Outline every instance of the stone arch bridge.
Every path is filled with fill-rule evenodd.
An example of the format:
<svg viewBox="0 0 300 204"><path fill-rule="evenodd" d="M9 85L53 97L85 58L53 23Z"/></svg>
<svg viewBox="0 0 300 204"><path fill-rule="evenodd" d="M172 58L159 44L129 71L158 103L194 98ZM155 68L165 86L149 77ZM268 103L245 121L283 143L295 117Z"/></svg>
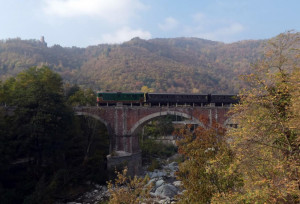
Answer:
<svg viewBox="0 0 300 204"><path fill-rule="evenodd" d="M108 131L110 142L110 155L107 156L107 165L108 169L113 169L117 166L126 164L128 168L128 173L131 175L138 175L141 171L142 163L141 152L139 146L138 135L136 134L143 125L155 118L166 115L177 115L188 119L192 124L204 125L197 119L201 117L210 123L215 121L224 126L231 126L236 124L232 124L229 113L231 106L214 106L214 104L210 104L206 106L182 106L178 107L174 106L105 106L98 107L96 106L90 107L75 107L74 110L77 115L90 116L104 123ZM15 107L5 107L6 114L11 115L14 113ZM117 152L118 154L113 156L112 152Z"/></svg>
<svg viewBox="0 0 300 204"><path fill-rule="evenodd" d="M122 151L130 153L136 153L140 151L137 133L140 128L146 123L155 118L166 115L177 115L188 119L195 124L202 125L198 118L202 117L206 118L209 122L215 121L225 126L230 124L230 119L228 112L231 106L197 106L193 107L189 106L176 107L158 106L118 106L84 107L79 107L73 108L77 115L83 115L92 117L104 123L108 131L110 139L110 153L113 151Z"/></svg>
<svg viewBox="0 0 300 204"><path fill-rule="evenodd" d="M77 115L90 116L104 123L108 131L110 142L110 155L107 156L107 167L111 169L121 164L122 165L126 164L128 168L128 173L131 175L139 174L141 169L142 163L141 152L139 146L138 135L136 134L143 125L155 118L166 115L177 115L189 119L190 122L194 124L203 125L199 120L200 117L206 119L210 124L214 121L225 126L235 126L231 121L229 113L231 106L215 106L213 103L206 106L178 106L180 107L172 106L104 106L96 107L98 106L86 107L75 107L74 110ZM4 107L5 114L10 115L14 114L15 107ZM121 154L112 156L112 152L121 152Z"/></svg>

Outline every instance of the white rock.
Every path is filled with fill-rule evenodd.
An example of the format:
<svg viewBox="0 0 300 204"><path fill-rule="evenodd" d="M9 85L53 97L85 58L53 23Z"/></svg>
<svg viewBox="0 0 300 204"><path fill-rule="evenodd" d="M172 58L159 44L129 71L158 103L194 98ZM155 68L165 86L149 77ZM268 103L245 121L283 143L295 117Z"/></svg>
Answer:
<svg viewBox="0 0 300 204"><path fill-rule="evenodd" d="M153 172L149 174L149 177L152 179L157 177L157 173L155 172Z"/></svg>
<svg viewBox="0 0 300 204"><path fill-rule="evenodd" d="M174 181L173 184L174 186L178 187L182 186L182 182L180 181Z"/></svg>
<svg viewBox="0 0 300 204"><path fill-rule="evenodd" d="M173 162L169 164L169 166L173 166L176 167L174 166L178 167L178 163L177 162Z"/></svg>
<svg viewBox="0 0 300 204"><path fill-rule="evenodd" d="M95 184L95 187L98 189L102 188L102 186L98 184Z"/></svg>
<svg viewBox="0 0 300 204"><path fill-rule="evenodd" d="M102 191L105 191L103 192L107 191L108 191L108 190L107 186L102 186Z"/></svg>
<svg viewBox="0 0 300 204"><path fill-rule="evenodd" d="M169 204L170 203L170 199L169 198L165 198L167 199L161 200L157 203L162 204Z"/></svg>
<svg viewBox="0 0 300 204"><path fill-rule="evenodd" d="M170 171L169 177L175 177L175 172L173 170L171 173Z"/></svg>
<svg viewBox="0 0 300 204"><path fill-rule="evenodd" d="M171 184L166 184L164 185L163 185L156 189L155 194L157 196L164 198L173 198L177 193L178 192L176 187Z"/></svg>
<svg viewBox="0 0 300 204"><path fill-rule="evenodd" d="M164 184L165 182L165 181L161 179L157 181L156 180L155 187L157 188Z"/></svg>
<svg viewBox="0 0 300 204"><path fill-rule="evenodd" d="M148 174L151 179L156 178L162 177L167 175L166 172L161 171L157 170L154 170L154 172L149 172L149 174Z"/></svg>
<svg viewBox="0 0 300 204"><path fill-rule="evenodd" d="M161 177L166 176L166 172L160 171L157 172L157 177Z"/></svg>
<svg viewBox="0 0 300 204"><path fill-rule="evenodd" d="M168 168L172 171L178 171L178 163L177 162L173 162L171 163L166 167Z"/></svg>

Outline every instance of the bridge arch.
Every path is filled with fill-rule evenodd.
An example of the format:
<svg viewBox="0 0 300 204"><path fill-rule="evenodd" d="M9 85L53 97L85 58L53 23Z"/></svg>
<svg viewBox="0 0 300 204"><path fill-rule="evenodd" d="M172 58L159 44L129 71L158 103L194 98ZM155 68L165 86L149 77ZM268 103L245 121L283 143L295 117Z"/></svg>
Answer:
<svg viewBox="0 0 300 204"><path fill-rule="evenodd" d="M88 112L77 111L74 113L78 116L88 116L93 118L99 121L104 124L108 132L109 140L109 151L111 154L113 147L113 138L111 137L112 133L112 131L110 127L109 123L102 118L94 114L92 114Z"/></svg>
<svg viewBox="0 0 300 204"><path fill-rule="evenodd" d="M86 112L76 111L78 112L75 112L76 115L81 116L88 116L100 121L101 122L105 125L109 133L111 133L111 131L108 124L105 120L98 116L97 115Z"/></svg>
<svg viewBox="0 0 300 204"><path fill-rule="evenodd" d="M131 135L135 133L138 128L147 122L148 122L154 119L155 118L162 116L171 115L175 115L190 119L195 123L199 125L204 127L203 123L202 123L196 118L186 113L181 112L177 111L161 111L163 112L158 112L150 114L140 119L134 124L130 130L129 129L128 135Z"/></svg>

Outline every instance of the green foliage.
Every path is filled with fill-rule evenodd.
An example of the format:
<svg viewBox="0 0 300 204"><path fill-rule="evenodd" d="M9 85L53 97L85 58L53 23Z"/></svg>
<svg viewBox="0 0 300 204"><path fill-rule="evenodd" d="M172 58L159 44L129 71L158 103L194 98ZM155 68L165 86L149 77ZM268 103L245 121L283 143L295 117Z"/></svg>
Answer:
<svg viewBox="0 0 300 204"><path fill-rule="evenodd" d="M32 158L36 167L36 171L43 166L45 162L48 163L58 164L59 156L64 149L63 141L68 135L68 131L71 127L72 115L71 111L65 106L62 87L62 81L60 77L49 69L45 67L41 68L37 68L33 67L22 73L17 76L15 82L10 86L14 87L9 99L9 105L16 106L16 109L12 118L12 126L15 130L12 134L11 139L13 139L15 144L11 148L16 149L14 157L16 159L20 157L27 157Z"/></svg>
<svg viewBox="0 0 300 204"><path fill-rule="evenodd" d="M157 142L153 139L147 139L141 144L142 154L143 158L147 160L151 160L151 158L166 158L171 156L176 153L177 149L176 148L173 144L164 144L160 142Z"/></svg>
<svg viewBox="0 0 300 204"><path fill-rule="evenodd" d="M25 72L20 73L15 79L11 78L3 84L4 90L4 104L11 106L15 106L14 114L12 116L2 115L1 120L4 121L3 126L6 131L1 133L1 152L4 156L1 172L1 183L5 189L4 196L9 194L12 190L16 192L18 196L11 198L3 197L3 199L12 199L12 202L19 202L34 189L34 185L42 185L46 189L45 182L42 178L50 179L54 172L57 171L64 162L62 156L66 150L65 141L70 134L72 116L72 112L65 106L62 87L62 81L59 75L53 73L50 69L45 67L39 68L32 67ZM12 183L17 187L11 188Z"/></svg>
<svg viewBox="0 0 300 204"><path fill-rule="evenodd" d="M67 99L71 96L73 95L80 90L80 87L77 85L76 84L72 86L70 84L66 84L65 87L65 95Z"/></svg>
<svg viewBox="0 0 300 204"><path fill-rule="evenodd" d="M90 117L81 116L77 117L77 122L76 126L79 130L79 133L78 133L72 137L72 142L69 148L69 152L66 154L66 158L72 162L73 167L79 166L81 174L76 177L81 178L82 181L86 180L90 180L101 184L105 183L107 178L106 165L106 157L109 153L109 140L107 130L105 125L94 119Z"/></svg>
<svg viewBox="0 0 300 204"><path fill-rule="evenodd" d="M160 163L157 159L153 159L152 158L151 163L147 169L147 171L154 171L156 169L160 169L161 167Z"/></svg>
<svg viewBox="0 0 300 204"><path fill-rule="evenodd" d="M159 138L159 137L171 135L173 133L174 129L172 122L172 116L168 116L164 117L161 117L157 119L152 121L146 125L144 127L144 133L145 137L149 138L150 137L155 138Z"/></svg>
<svg viewBox="0 0 300 204"><path fill-rule="evenodd" d="M157 162L156 158L167 158L173 155L177 152L177 149L175 145L171 144L165 144L159 140L162 136L166 136L172 134L173 130L174 130L172 122L172 117L170 116L166 116L168 117L162 117L156 120L154 120L149 123L143 127L143 132L140 138L140 147L142 151L142 156L144 164L145 163L150 163L150 165L149 169L152 170L151 169L159 167L158 160Z"/></svg>
<svg viewBox="0 0 300 204"><path fill-rule="evenodd" d="M13 98L12 94L14 93L15 88L14 84L15 82L15 78L10 78L1 85L0 83L0 104L6 106L4 105L9 105L11 102Z"/></svg>
<svg viewBox="0 0 300 204"><path fill-rule="evenodd" d="M108 138L105 126L91 118L75 118L71 108L66 105L61 77L46 67L32 67L25 71L18 74L16 78L11 78L0 85L0 94L2 94L1 102L15 109L12 115L6 115L3 107L0 108L0 151L1 155L0 164L0 196L1 202L10 203L53 203L55 199L67 199L74 196L74 191L87 180L100 183L104 183L106 179L105 163L105 157L108 153Z"/></svg>
<svg viewBox="0 0 300 204"><path fill-rule="evenodd" d="M71 105L72 106L95 106L96 104L96 93L92 91L94 90L88 89L84 90L80 88L76 85L74 85L68 89L66 94L67 100L67 104Z"/></svg>

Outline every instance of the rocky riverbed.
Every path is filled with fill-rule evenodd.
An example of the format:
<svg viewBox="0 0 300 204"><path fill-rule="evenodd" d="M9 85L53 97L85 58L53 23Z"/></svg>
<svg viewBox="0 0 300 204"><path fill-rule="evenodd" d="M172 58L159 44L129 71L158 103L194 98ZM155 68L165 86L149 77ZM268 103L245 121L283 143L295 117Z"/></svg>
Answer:
<svg viewBox="0 0 300 204"><path fill-rule="evenodd" d="M176 180L175 173L178 169L178 162L170 162L166 161L160 161L162 165L160 169L156 169L153 171L144 171L144 176L148 175L150 179L147 185L150 185L152 182L151 198L152 196L153 203L165 204L174 203L176 202L176 195L180 194L183 190L181 187L181 181ZM109 200L109 194L106 186L103 186L95 184L93 189L91 191L87 192L81 196L73 202L69 202L66 204L98 204L105 201ZM143 169L147 169L146 165Z"/></svg>
<svg viewBox="0 0 300 204"><path fill-rule="evenodd" d="M171 162L171 163L164 165L161 170L156 169L152 172L145 171L145 175L147 173L150 178L150 182L149 180L148 184L153 183L153 187L151 191L151 195L153 199L153 203L175 203L176 199L175 196L181 193L182 191L181 185L181 181L176 180L175 173L178 169L178 163L176 162Z"/></svg>

